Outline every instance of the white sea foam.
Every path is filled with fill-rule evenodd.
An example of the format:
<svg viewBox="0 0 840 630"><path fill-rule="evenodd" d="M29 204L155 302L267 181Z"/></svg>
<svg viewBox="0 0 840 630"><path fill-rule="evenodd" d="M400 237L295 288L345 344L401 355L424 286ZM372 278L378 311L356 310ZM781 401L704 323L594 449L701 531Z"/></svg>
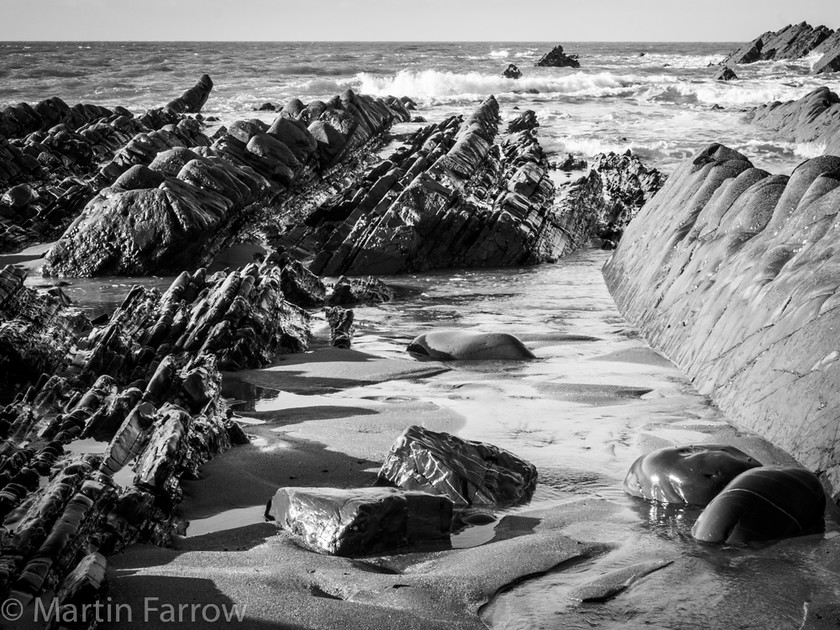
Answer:
<svg viewBox="0 0 840 630"><path fill-rule="evenodd" d="M826 148L826 142L803 142L794 144L793 151L795 155L810 159L825 154Z"/></svg>
<svg viewBox="0 0 840 630"><path fill-rule="evenodd" d="M494 50L489 53L489 57L494 58L507 58L510 54L508 50L503 49L501 50Z"/></svg>
<svg viewBox="0 0 840 630"><path fill-rule="evenodd" d="M404 70L392 76L383 76L361 73L357 75L360 90L364 93L379 95L397 94L435 101L469 98L482 98L490 94L506 94L536 90L541 94L564 94L570 96L603 96L617 93L627 89L629 83L613 73L608 72L593 74L580 72L571 74L527 76L517 80L507 79L499 75L482 74L477 72L461 73L431 70L417 72Z"/></svg>

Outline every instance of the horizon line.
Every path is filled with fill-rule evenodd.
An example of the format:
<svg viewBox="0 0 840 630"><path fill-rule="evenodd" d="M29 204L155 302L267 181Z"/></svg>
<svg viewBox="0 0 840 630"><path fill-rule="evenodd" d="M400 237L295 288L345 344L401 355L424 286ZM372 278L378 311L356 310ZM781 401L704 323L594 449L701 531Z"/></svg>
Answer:
<svg viewBox="0 0 840 630"><path fill-rule="evenodd" d="M436 40L428 39L361 39L353 40L335 39L313 40L253 40L231 39L182 39L178 40L170 39L156 40L150 39L0 39L0 43L554 43L565 45L563 41L553 40L518 40L484 39ZM712 44L716 43L725 44L738 43L739 40L669 40L665 39L621 40L585 39L581 40L564 40L569 44L581 43L670 43L681 44L704 43Z"/></svg>

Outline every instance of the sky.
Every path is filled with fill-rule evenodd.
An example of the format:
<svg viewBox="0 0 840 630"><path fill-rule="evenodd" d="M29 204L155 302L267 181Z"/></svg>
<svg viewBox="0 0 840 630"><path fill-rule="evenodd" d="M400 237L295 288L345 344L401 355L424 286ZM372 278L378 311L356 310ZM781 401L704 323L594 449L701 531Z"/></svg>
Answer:
<svg viewBox="0 0 840 630"><path fill-rule="evenodd" d="M0 40L74 40L319 41L323 40L380 41L528 41L551 42L595 41L748 41L768 30L777 30L790 23L803 21L840 28L840 0L823 0L561 0L21 0L0 0Z"/></svg>

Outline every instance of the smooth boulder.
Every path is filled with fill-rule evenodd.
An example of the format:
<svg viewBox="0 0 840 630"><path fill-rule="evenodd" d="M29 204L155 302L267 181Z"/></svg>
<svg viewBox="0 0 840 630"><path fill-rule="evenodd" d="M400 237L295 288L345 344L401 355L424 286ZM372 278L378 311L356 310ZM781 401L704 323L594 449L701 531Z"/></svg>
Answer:
<svg viewBox="0 0 840 630"><path fill-rule="evenodd" d="M353 556L393 550L428 541L446 541L449 537L453 504L448 498L421 492L410 492L383 487L347 489L286 487L278 490L267 506L266 517L277 521L280 526L299 536L307 547L321 553L343 556Z"/></svg>
<svg viewBox="0 0 840 630"><path fill-rule="evenodd" d="M410 354L437 360L523 360L535 358L534 354L516 337L507 333L488 333L459 330L443 330L421 334L410 343L407 349Z"/></svg>
<svg viewBox="0 0 840 630"><path fill-rule="evenodd" d="M732 544L773 540L821 532L824 528L825 494L817 477L807 469L786 467L760 467L740 474L707 506L692 528L692 537L703 542Z"/></svg>
<svg viewBox="0 0 840 630"><path fill-rule="evenodd" d="M714 444L662 448L638 458L632 465L624 480L623 487L628 494L647 500L673 504L705 506L722 491L725 486L742 472L762 465L758 461L734 447Z"/></svg>
<svg viewBox="0 0 840 630"><path fill-rule="evenodd" d="M507 451L486 443L465 440L450 434L432 431L419 426L411 426L399 437L391 448L379 472L379 482L400 487L406 490L417 490L446 496L459 506L508 505L520 503L530 499L537 484L537 470L534 465Z"/></svg>

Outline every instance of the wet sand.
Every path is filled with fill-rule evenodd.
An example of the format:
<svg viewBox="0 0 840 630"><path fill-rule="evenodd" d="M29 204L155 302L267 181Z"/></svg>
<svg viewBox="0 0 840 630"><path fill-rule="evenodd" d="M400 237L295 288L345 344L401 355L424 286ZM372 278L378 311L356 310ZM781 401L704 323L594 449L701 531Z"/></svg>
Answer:
<svg viewBox="0 0 840 630"><path fill-rule="evenodd" d="M388 305L355 309L359 329L353 351L337 351L316 343L313 352L283 358L272 368L226 375L226 388L253 443L235 448L203 467L200 480L185 482L180 516L191 524L172 550L138 546L109 559L110 596L140 612L147 597L159 597L158 605L185 602L245 606L244 628L449 628L618 627L799 627L804 601L831 602L839 566L835 525L825 534L747 549L717 548L697 544L688 533L696 514L689 510L664 510L625 495L620 485L630 464L641 454L671 444L724 442L736 446L766 464L790 462L790 458L756 436L734 428L666 359L653 352L619 316L600 278L605 253L589 249L557 265L528 270L469 272L392 279L402 285L404 299ZM262 519L265 505L279 486L370 486L390 444L411 423L496 444L536 463L541 479L531 504L494 514L493 522L452 535L452 548L351 560L318 555L300 547L290 535ZM520 337L538 357L534 361L422 362L408 357L403 348L419 332L451 327L510 332ZM171 627L152 612L145 623L103 623L102 628ZM610 595L598 603L575 601L573 594L601 589ZM207 627L206 621L186 619L183 627Z"/></svg>

